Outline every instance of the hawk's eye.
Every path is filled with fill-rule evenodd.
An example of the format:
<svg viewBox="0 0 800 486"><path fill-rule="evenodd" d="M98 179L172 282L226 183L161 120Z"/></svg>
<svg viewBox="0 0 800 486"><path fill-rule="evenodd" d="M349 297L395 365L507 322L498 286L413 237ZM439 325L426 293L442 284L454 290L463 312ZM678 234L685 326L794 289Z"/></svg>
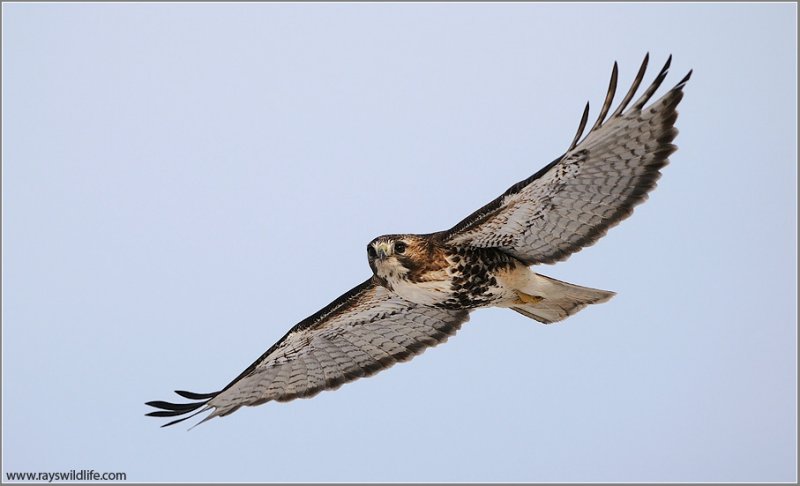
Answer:
<svg viewBox="0 0 800 486"><path fill-rule="evenodd" d="M368 245L367 250L368 252L368 256L372 258L375 258L377 255L375 248L371 245Z"/></svg>
<svg viewBox="0 0 800 486"><path fill-rule="evenodd" d="M394 251L399 254L403 254L405 252L406 248L406 244L402 242L396 242L394 246Z"/></svg>

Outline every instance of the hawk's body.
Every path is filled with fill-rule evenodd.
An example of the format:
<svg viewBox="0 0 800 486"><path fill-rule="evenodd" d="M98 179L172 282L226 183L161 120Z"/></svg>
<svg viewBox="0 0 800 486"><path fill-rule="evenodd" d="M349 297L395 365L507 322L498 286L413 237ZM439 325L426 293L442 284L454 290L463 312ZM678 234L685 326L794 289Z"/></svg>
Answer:
<svg viewBox="0 0 800 486"><path fill-rule="evenodd" d="M147 402L160 410L147 415L171 417L214 409L206 419L230 414L242 406L307 397L389 367L447 339L469 318L469 311L484 307L506 307L544 323L560 321L590 304L607 301L614 293L565 283L536 273L528 266L560 261L594 242L633 211L633 207L647 199L675 147L671 142L676 136L677 107L690 73L658 100L644 108L667 74L668 62L642 96L628 108L645 74L647 56L632 85L617 109L608 117L618 77L615 62L608 94L596 122L581 141L588 114L588 104L576 135L566 153L448 230L426 235L387 235L375 239L366 247L373 276L298 324L221 391L203 394L181 391L176 393L195 402L179 404L161 401ZM181 422L186 416L165 425Z"/></svg>
<svg viewBox="0 0 800 486"><path fill-rule="evenodd" d="M375 247L381 245L385 247L385 258L369 257L369 263L379 283L410 302L448 309L470 309L493 305L510 300L510 290L500 283L518 268L523 268L515 258L492 249L444 246L437 241L437 235L392 235L377 238L369 245ZM397 241L407 246L400 255L393 249Z"/></svg>
<svg viewBox="0 0 800 486"><path fill-rule="evenodd" d="M477 248L459 245L455 246L442 244L443 232L430 235L390 235L377 238L370 243L371 248L381 247L382 258L370 255L370 265L378 282L404 299L417 304L453 310L487 307L509 307L527 316L545 323L551 323L562 319L591 303L603 302L614 296L612 292L590 289L569 284L536 274L520 260L502 251L492 248ZM397 242L405 246L403 253L395 252Z"/></svg>

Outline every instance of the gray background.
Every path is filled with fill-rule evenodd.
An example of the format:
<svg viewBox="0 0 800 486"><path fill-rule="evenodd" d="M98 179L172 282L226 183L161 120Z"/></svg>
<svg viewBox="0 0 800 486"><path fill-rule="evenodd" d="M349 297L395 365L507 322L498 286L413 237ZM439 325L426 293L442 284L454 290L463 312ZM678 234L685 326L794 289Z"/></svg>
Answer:
<svg viewBox="0 0 800 486"><path fill-rule="evenodd" d="M796 453L796 5L459 4L3 4L3 470L12 471L124 470L132 481L164 481L795 481ZM610 303L590 308L560 325L542 326L506 309L481 310L451 342L386 372L311 399L246 409L196 428L158 429L162 421L144 417L146 400L174 398L170 390L214 391L228 382L292 326L368 276L365 245L376 234L443 230L562 153L572 138L586 99L600 107L614 59L620 61L620 91L625 91L646 51L653 55L648 83L671 52L676 57L666 87L696 69L680 109L678 151L649 201L598 244L542 272L560 279L619 292Z"/></svg>

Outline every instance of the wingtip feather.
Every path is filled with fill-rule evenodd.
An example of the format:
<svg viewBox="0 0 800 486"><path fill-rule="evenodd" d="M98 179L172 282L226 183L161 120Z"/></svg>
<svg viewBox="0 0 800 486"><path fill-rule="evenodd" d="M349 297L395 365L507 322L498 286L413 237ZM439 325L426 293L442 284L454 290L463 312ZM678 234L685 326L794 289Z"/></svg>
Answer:
<svg viewBox="0 0 800 486"><path fill-rule="evenodd" d="M686 75L679 81L673 89L682 89L690 79L693 73L693 69L690 69Z"/></svg>
<svg viewBox="0 0 800 486"><path fill-rule="evenodd" d="M214 397L221 392L203 393L198 393L181 390L175 390L174 392L180 396L188 399L195 400L202 400L214 398Z"/></svg>
<svg viewBox="0 0 800 486"><path fill-rule="evenodd" d="M666 62L654 80L632 107L632 110L641 111L663 82L668 74L672 59L672 55L669 55Z"/></svg>
<svg viewBox="0 0 800 486"><path fill-rule="evenodd" d="M643 79L649 63L649 52L646 53L638 71L631 86L618 107L611 116L611 119L621 115L627 107L633 97L638 89Z"/></svg>
<svg viewBox="0 0 800 486"><path fill-rule="evenodd" d="M572 150L576 146L582 135L587 123L588 119L590 104L587 100L583 113L578 129L574 138L566 152Z"/></svg>
<svg viewBox="0 0 800 486"><path fill-rule="evenodd" d="M617 86L618 72L618 66L615 60L612 70L611 78L609 83L609 87L607 91L606 97L602 106L600 112L596 121L593 125L589 132L590 134L602 126L606 116L613 102Z"/></svg>

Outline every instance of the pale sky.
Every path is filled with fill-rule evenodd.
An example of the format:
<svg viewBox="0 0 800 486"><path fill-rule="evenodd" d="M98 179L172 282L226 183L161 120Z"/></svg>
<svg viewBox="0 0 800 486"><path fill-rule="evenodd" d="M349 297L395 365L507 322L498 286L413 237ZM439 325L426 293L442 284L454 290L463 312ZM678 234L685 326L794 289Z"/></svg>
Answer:
<svg viewBox="0 0 800 486"><path fill-rule="evenodd" d="M7 472L76 470L121 471L134 481L795 481L797 452L796 195L796 4L16 4L2 3L3 268L3 480ZM370 275L364 247L377 234L444 230L561 154L569 146L586 100L599 109L616 59L623 93L648 50L652 61L647 83L671 53L674 65L659 94L695 69L680 108L678 147L651 198L597 244L541 272L561 280L618 292L616 298L546 327L506 309L479 310L451 341L387 371L306 400L248 408L188 431L188 424L161 430L162 420L145 417L144 401L173 399L172 389L212 392L225 385L291 327Z"/></svg>

